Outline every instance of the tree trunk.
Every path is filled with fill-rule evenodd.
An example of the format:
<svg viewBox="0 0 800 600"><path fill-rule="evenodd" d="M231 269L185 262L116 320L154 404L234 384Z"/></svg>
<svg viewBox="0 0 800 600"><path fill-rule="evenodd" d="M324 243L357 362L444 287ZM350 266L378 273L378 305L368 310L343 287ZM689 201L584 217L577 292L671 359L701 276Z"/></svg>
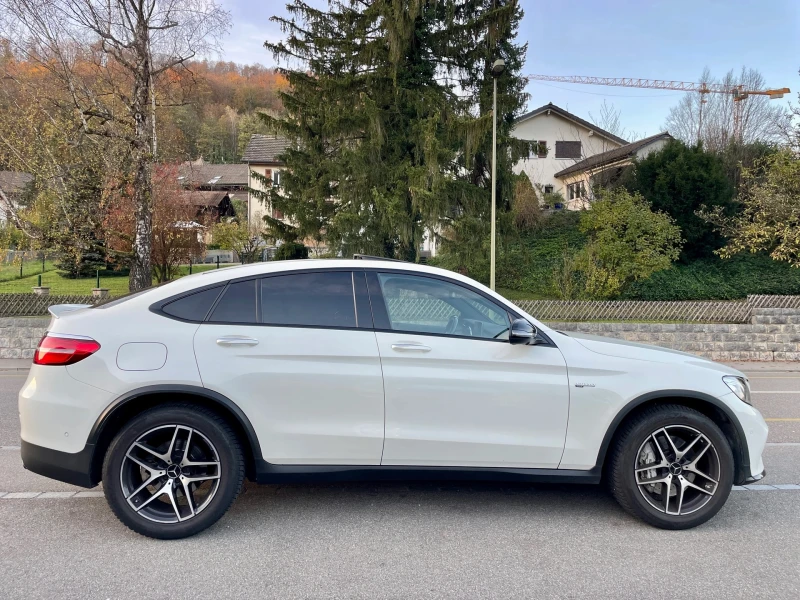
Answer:
<svg viewBox="0 0 800 600"><path fill-rule="evenodd" d="M129 289L132 293L152 286L152 241L153 185L152 181L153 149L153 134L150 105L151 99L152 66L150 59L148 31L146 22L142 21L137 28L138 34L136 49L138 68L135 73L131 106L134 123L134 139L132 143L132 160L135 171L133 181L133 198L136 214L135 234L133 244L133 259L130 272Z"/></svg>

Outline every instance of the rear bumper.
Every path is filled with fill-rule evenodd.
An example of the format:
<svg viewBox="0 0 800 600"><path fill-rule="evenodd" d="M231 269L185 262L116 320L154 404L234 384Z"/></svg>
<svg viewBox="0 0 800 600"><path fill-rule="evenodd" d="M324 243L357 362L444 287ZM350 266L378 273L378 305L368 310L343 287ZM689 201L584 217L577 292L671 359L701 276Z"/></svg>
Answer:
<svg viewBox="0 0 800 600"><path fill-rule="evenodd" d="M90 488L97 486L97 482L93 480L91 473L92 461L94 450L94 445L88 444L79 453L69 453L38 446L22 440L21 445L21 456L25 468L40 475L81 487Z"/></svg>

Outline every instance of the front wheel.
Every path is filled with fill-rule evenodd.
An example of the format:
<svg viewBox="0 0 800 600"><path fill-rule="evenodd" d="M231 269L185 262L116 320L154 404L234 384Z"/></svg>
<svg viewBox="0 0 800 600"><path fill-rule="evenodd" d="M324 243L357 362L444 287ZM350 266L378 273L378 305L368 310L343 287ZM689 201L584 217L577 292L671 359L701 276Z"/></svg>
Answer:
<svg viewBox="0 0 800 600"><path fill-rule="evenodd" d="M240 445L235 434L224 420L212 411L191 405L171 404L147 410L125 425L112 442L105 457L103 468L103 482L106 499L117 517L132 530L145 536L163 539L175 539L191 536L209 527L224 515L241 489L244 477L244 461Z"/></svg>
<svg viewBox="0 0 800 600"><path fill-rule="evenodd" d="M715 515L725 503L731 490L734 472L734 460L728 440L716 424L704 415L690 408L678 405L667 405L648 409L626 424L613 449L609 472L612 493L620 505L628 512L657 527L668 529L688 529L704 523Z"/></svg>

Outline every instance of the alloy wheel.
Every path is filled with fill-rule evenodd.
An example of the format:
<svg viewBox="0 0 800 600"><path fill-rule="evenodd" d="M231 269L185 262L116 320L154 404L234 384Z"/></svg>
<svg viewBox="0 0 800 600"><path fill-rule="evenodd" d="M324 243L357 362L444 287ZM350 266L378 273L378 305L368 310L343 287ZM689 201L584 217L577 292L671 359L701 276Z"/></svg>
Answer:
<svg viewBox="0 0 800 600"><path fill-rule="evenodd" d="M634 466L635 480L641 494L652 507L661 512L673 516L687 515L697 511L710 502L717 491L721 473L721 463L716 449L708 437L693 427L681 425L670 425L652 432L644 441L637 452Z"/></svg>
<svg viewBox="0 0 800 600"><path fill-rule="evenodd" d="M127 450L120 471L120 483L125 499L133 510L146 519L161 523L172 523L183 522L196 516L208 506L219 488L221 473L219 454L209 439L196 429L183 425L171 424L151 429L136 439Z"/></svg>

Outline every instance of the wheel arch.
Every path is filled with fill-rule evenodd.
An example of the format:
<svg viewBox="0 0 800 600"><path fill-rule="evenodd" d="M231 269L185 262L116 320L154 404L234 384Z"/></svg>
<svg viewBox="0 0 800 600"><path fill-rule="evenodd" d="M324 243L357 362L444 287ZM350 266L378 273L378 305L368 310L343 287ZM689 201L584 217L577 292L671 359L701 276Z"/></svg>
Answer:
<svg viewBox="0 0 800 600"><path fill-rule="evenodd" d="M730 408L718 398L704 393L691 390L670 389L646 393L632 400L620 410L608 428L598 453L596 468L602 472L605 468L608 451L625 422L635 418L641 411L657 405L676 404L694 409L708 417L720 427L730 444L735 463L734 484L741 484L748 477L750 468L749 453L746 436L738 419Z"/></svg>
<svg viewBox="0 0 800 600"><path fill-rule="evenodd" d="M102 464L107 450L114 437L125 424L149 408L176 401L192 403L214 411L227 421L237 434L244 450L247 478L256 479L256 465L262 458L260 445L252 424L241 408L228 398L212 390L192 385L172 385L148 386L130 391L114 400L101 414L95 422L88 437L87 444L94 446L89 475L94 484L101 480Z"/></svg>

